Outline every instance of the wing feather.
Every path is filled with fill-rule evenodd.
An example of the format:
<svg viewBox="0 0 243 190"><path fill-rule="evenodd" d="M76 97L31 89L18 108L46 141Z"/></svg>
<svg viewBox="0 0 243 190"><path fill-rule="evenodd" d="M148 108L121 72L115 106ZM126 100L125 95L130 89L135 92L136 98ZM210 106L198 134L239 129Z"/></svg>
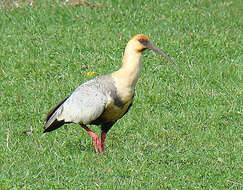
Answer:
<svg viewBox="0 0 243 190"><path fill-rule="evenodd" d="M90 124L98 118L99 118L106 108L109 97L109 91L106 87L108 83L104 79L106 78L100 78L96 78L91 80L81 85L69 96L63 100L58 104L47 114L45 127L44 125L45 133L56 129L67 123L75 123Z"/></svg>
<svg viewBox="0 0 243 190"><path fill-rule="evenodd" d="M70 95L68 96L64 99L60 101L57 105L50 110L46 117L45 121L47 122L50 118L61 105L68 99Z"/></svg>
<svg viewBox="0 0 243 190"><path fill-rule="evenodd" d="M63 105L62 112L57 118L59 120L63 120L66 122L89 124L90 123L99 117L104 111L105 107L107 103L107 98L103 93L92 88L79 88L81 89L77 89Z"/></svg>

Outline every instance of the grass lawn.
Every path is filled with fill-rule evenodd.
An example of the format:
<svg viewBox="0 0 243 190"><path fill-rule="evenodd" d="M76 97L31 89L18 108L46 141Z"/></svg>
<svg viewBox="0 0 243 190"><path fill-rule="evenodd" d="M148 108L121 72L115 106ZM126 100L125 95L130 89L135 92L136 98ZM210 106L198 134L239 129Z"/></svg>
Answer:
<svg viewBox="0 0 243 190"><path fill-rule="evenodd" d="M243 123L243 82L242 77L243 49L242 30L243 23L242 0L231 1L225 0L220 1L200 0L185 1L177 0L148 0L138 1L119 0L95 1L77 6L51 1L19 1L15 4L8 0L7 2L0 1L0 189L156 189L243 189L242 129ZM175 68L162 57L150 51L144 52L142 73L137 85L134 105L125 117L115 124L108 134L104 155L95 154L91 137L78 125L69 125L42 136L45 114L59 101L64 98L80 84L94 77L119 70L126 42L134 35L140 33L146 34L154 44L167 53L178 65L181 74L176 73ZM22 132L33 128L33 134L29 137ZM99 134L101 129L91 125L92 130Z"/></svg>

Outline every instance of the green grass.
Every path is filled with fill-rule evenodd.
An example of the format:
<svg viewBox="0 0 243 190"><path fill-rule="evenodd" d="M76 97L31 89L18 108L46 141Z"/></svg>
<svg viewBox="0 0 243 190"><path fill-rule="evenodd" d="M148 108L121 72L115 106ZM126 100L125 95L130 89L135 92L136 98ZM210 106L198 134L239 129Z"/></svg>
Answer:
<svg viewBox="0 0 243 190"><path fill-rule="evenodd" d="M242 77L242 29L243 23L242 4L241 0L227 1L178 1L152 1L148 0L140 1L109 1L95 1L100 4L92 8L88 5L74 6L67 6L51 1L34 1L32 6L21 0L19 4L22 8L15 8L9 5L1 8L0 13L0 189L205 189L241 189L243 184L242 163L242 108L243 104ZM42 136L45 115L55 104L66 96L82 83L91 78L87 76L87 72L95 72L95 76L106 74L119 69L125 45L130 38L137 33L143 33L150 37L151 41L172 57L177 64L182 74L178 75L172 65L160 56L150 52L144 52L142 73L136 88L135 103L127 115L114 125L108 134L105 153L101 155L94 153L92 138L76 124L66 126L46 135ZM22 133L33 127L34 134L28 138ZM100 133L99 127L91 127L95 132Z"/></svg>

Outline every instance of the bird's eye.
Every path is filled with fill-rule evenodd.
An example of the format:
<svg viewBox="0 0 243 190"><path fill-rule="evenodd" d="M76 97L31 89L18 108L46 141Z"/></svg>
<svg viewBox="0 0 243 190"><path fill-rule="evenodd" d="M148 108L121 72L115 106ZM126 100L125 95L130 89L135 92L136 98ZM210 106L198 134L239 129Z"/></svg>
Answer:
<svg viewBox="0 0 243 190"><path fill-rule="evenodd" d="M142 38L138 40L139 42L145 46L148 44L148 41Z"/></svg>

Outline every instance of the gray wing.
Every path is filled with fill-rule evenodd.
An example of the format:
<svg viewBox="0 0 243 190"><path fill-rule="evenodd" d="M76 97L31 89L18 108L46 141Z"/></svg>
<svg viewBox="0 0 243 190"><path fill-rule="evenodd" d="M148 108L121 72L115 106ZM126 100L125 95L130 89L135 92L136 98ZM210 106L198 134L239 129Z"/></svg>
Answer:
<svg viewBox="0 0 243 190"><path fill-rule="evenodd" d="M107 102L107 98L106 95L101 92L96 88L91 86L80 86L80 87L76 89L72 95L64 102L62 106L59 110L58 113L57 120L63 120L66 122L89 124L90 123L99 117L104 111Z"/></svg>
<svg viewBox="0 0 243 190"><path fill-rule="evenodd" d="M52 131L66 123L79 123L88 124L97 119L104 111L108 100L108 96L106 95L105 91L99 83L96 83L96 80L92 80L83 84L76 89L68 98L64 99L61 103L54 107L48 115L46 123L44 128L46 132Z"/></svg>

